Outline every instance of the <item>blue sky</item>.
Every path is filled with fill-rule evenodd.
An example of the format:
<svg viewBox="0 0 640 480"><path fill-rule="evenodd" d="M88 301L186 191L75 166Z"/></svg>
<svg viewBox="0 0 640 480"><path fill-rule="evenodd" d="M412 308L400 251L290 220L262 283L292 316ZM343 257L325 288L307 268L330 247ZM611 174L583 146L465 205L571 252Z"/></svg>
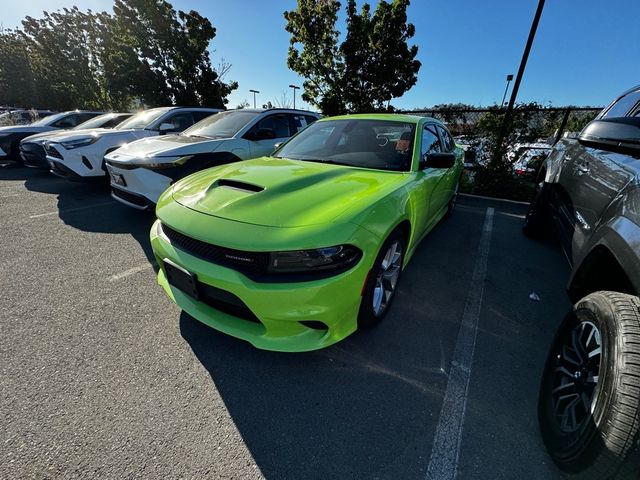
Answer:
<svg viewBox="0 0 640 480"><path fill-rule="evenodd" d="M535 9L538 0L413 0L409 10L409 20L417 26L413 42L419 46L419 59L422 63L417 84L401 98L391 102L394 106L406 109L422 107L440 103L461 102L485 106L501 101L507 73L516 73ZM636 0L547 0L537 35L520 91L519 100L558 105L604 105L620 92L640 82L640 37L638 33L640 2ZM288 37L282 12L295 6L295 0L172 0L177 9L194 9L209 18L218 31L212 45L214 66L222 57L233 65L227 78L239 81L239 89L231 95L229 106L234 107L243 100L253 101L249 89L259 90L258 102L280 100L284 93L291 101L290 83L302 85L302 79L286 68ZM110 10L112 0L3 0L1 21L5 28L17 26L24 15L39 16L42 11L74 5L85 8Z"/></svg>

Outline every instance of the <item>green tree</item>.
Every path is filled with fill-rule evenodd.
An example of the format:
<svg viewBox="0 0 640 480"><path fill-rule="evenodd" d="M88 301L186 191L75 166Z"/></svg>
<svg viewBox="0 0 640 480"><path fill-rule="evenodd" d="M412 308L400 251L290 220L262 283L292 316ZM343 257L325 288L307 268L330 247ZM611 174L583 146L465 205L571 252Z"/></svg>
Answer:
<svg viewBox="0 0 640 480"><path fill-rule="evenodd" d="M7 105L25 107L30 107L35 105L34 101L36 96L36 85L28 48L26 41L19 33L12 31L5 31L0 37L0 104Z"/></svg>
<svg viewBox="0 0 640 480"><path fill-rule="evenodd" d="M212 66L208 46L217 33L210 21L195 11L176 11L167 0L115 0L114 9L115 16L112 23L107 62L110 68L108 82L115 88L121 89L139 97L148 105L160 105L170 103L216 107L223 108L227 102L226 96L238 86L236 82L224 83Z"/></svg>
<svg viewBox="0 0 640 480"><path fill-rule="evenodd" d="M390 109L389 102L394 98L400 97L415 84L421 64L416 59L418 48L407 43L415 32L414 26L407 22L406 12L410 0L379 1L374 13L366 2L358 13L355 0L348 0L346 10L346 38L340 43L340 32L336 29L337 18L342 4L335 0L298 0L297 9L283 13L287 22L286 29L291 34L287 66L305 78L302 99L319 108L324 114L329 115L351 112L382 111Z"/></svg>

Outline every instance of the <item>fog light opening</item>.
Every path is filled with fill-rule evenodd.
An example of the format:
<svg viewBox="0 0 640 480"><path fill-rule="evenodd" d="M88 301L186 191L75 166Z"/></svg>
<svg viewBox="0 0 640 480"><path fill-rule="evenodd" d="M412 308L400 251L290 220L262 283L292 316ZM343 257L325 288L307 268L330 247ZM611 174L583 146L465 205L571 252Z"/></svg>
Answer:
<svg viewBox="0 0 640 480"><path fill-rule="evenodd" d="M92 165L89 161L85 156L82 156L81 161L82 159L82 162L88 169L93 170L93 166Z"/></svg>
<svg viewBox="0 0 640 480"><path fill-rule="evenodd" d="M300 321L301 324L309 328L316 330L328 330L328 326L322 322L318 321L311 320L309 321Z"/></svg>

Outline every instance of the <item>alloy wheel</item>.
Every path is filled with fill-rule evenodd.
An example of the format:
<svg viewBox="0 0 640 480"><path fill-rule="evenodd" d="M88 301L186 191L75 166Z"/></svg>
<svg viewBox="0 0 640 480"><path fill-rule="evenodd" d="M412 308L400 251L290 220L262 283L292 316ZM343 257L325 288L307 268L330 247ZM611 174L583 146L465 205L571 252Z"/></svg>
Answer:
<svg viewBox="0 0 640 480"><path fill-rule="evenodd" d="M376 316L382 315L386 310L395 291L400 273L402 257L402 244L399 240L395 240L390 246L382 259L379 272L377 276L373 294L373 311Z"/></svg>
<svg viewBox="0 0 640 480"><path fill-rule="evenodd" d="M603 346L600 329L593 323L586 321L579 324L568 333L560 344L559 350L556 355L556 363L553 372L553 387L551 392L554 415L560 430L565 433L571 433L580 429L591 416L596 401Z"/></svg>

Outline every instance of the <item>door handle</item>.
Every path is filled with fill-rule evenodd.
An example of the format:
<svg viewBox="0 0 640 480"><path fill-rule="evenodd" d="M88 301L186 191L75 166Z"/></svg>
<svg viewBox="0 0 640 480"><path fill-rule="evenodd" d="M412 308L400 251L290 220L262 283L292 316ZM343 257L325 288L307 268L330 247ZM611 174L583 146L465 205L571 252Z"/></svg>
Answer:
<svg viewBox="0 0 640 480"><path fill-rule="evenodd" d="M590 167L588 163L578 164L578 169L581 174L586 174L590 172Z"/></svg>

